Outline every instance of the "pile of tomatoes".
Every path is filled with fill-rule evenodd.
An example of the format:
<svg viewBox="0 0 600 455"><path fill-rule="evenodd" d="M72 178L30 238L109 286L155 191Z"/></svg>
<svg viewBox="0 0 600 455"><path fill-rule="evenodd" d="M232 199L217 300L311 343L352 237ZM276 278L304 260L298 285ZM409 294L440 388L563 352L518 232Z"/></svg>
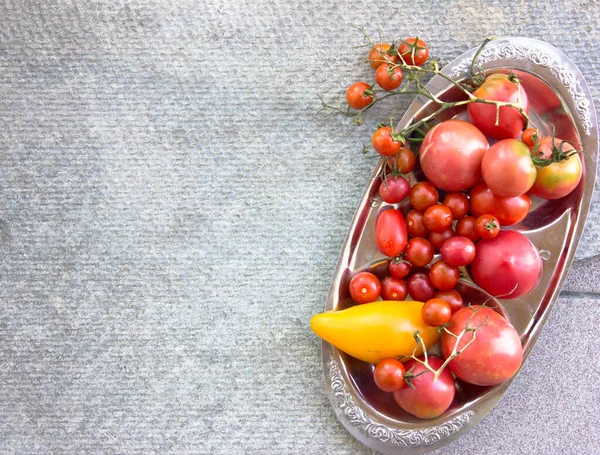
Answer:
<svg viewBox="0 0 600 455"><path fill-rule="evenodd" d="M437 417L450 406L455 394L455 378L477 385L496 385L509 379L518 371L522 361L521 341L514 327L499 313L485 306L466 306L458 287L462 276L467 273L477 285L495 298L512 299L524 296L536 287L542 274L542 260L536 247L519 230L503 229L525 220L531 206L531 195L546 199L558 199L566 196L579 185L582 175L581 155L570 143L551 136L541 137L535 128L527 128L528 96L515 74L508 72L488 75L472 93L483 102L467 103L468 120L451 119L429 126L416 155L407 145L402 131L395 131L391 125L379 127L372 136L372 147L386 159L378 192L383 204L378 213L375 226L375 242L379 251L388 258L388 272L382 280L368 270L355 274L349 284L350 295L357 304L386 300L401 301L408 299L424 302L420 315L427 325L440 328L442 357L428 356L429 371L424 365L424 358L387 358L376 363L373 380L382 391L394 393L395 401L409 413L424 418ZM370 64L375 70L375 83L385 91L398 89L403 81L402 69L394 64L400 61L408 65L423 66L429 54L427 45L417 38L408 38L398 47L384 43L374 46L369 53ZM360 81L350 86L346 94L347 105L360 111L373 102L375 85ZM451 355L448 367L435 376L431 370L439 369ZM521 108L494 105L493 101L505 102Z"/></svg>

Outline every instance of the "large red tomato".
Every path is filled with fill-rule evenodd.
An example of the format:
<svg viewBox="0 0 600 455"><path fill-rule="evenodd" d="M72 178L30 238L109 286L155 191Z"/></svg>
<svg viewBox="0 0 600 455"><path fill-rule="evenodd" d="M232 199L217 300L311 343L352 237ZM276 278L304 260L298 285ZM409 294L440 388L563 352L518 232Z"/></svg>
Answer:
<svg viewBox="0 0 600 455"><path fill-rule="evenodd" d="M573 153L570 157L564 160L550 164L537 170L537 177L530 191L530 193L545 199L553 200L561 198L569 194L576 188L580 181L582 176L582 163L579 154L573 152L573 147L567 143L563 143L562 139L554 138L554 145L558 151L568 154ZM542 158L549 159L552 154L552 138L548 136L541 139L536 154Z"/></svg>
<svg viewBox="0 0 600 455"><path fill-rule="evenodd" d="M467 110L470 121L487 136L494 139L516 138L524 128L526 122L520 112L511 107L501 107L499 110L498 123L496 124L497 113L495 104L468 103ZM513 82L507 74L492 74L486 78L482 85L472 94L479 99L508 102L517 104L524 109L526 113L530 112L527 94L518 81Z"/></svg>
<svg viewBox="0 0 600 455"><path fill-rule="evenodd" d="M479 181L481 176L481 161L490 144L482 133L470 123L460 120L447 120L433 127L426 135L421 145L419 156L421 166L428 180L438 188L449 191L459 191L469 188Z"/></svg>
<svg viewBox="0 0 600 455"><path fill-rule="evenodd" d="M515 224L525 219L529 211L531 204L531 199L528 194L514 197L501 197L495 196L490 188L482 181L473 187L470 191L470 212L477 217L486 214L490 214L497 218L502 226L507 226Z"/></svg>
<svg viewBox="0 0 600 455"><path fill-rule="evenodd" d="M474 331L467 331L462 337L456 349L461 353L449 362L449 367L454 374L463 381L476 385L487 386L497 385L513 377L519 369L522 363L523 355L522 345L518 334L515 329L510 323L491 308L477 305L462 308L452 316L448 328L455 336L444 332L441 339L441 347L444 358L448 358L452 353L457 342L457 338L466 327L474 328L479 327ZM466 348L467 343L471 341L474 335L476 339Z"/></svg>
<svg viewBox="0 0 600 455"><path fill-rule="evenodd" d="M505 197L514 197L522 195L529 191L536 179L537 172L528 147L521 141L514 139L506 139L498 142L491 146L485 154L482 160L481 167L483 178L487 185L496 196Z"/></svg>
<svg viewBox="0 0 600 455"><path fill-rule="evenodd" d="M405 250L408 240L406 225L404 218L401 212L395 209L390 209L382 211L377 219L375 229L375 236L377 248L385 255L391 257L397 256Z"/></svg>
<svg viewBox="0 0 600 455"><path fill-rule="evenodd" d="M525 235L516 231L501 231L494 239L482 239L476 245L476 253L475 258L471 264L471 272L474 280L477 284L491 295L505 299L512 299L525 295L535 288L541 276L543 267L541 257L537 249Z"/></svg>

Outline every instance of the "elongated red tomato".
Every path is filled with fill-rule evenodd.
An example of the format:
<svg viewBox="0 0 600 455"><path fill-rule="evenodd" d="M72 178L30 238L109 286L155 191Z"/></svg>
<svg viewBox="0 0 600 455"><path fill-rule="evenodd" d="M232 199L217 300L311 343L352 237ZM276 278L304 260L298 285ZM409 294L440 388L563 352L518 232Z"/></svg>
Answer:
<svg viewBox="0 0 600 455"><path fill-rule="evenodd" d="M380 252L387 256L393 257L397 256L403 252L407 244L408 240L405 220L401 212L395 209L389 209L382 212L377 219L375 229L376 245Z"/></svg>
<svg viewBox="0 0 600 455"><path fill-rule="evenodd" d="M537 172L528 147L521 141L514 139L505 139L496 143L489 148L483 157L481 167L483 178L488 186L496 196L505 197L515 197L526 193L532 186L536 179Z"/></svg>

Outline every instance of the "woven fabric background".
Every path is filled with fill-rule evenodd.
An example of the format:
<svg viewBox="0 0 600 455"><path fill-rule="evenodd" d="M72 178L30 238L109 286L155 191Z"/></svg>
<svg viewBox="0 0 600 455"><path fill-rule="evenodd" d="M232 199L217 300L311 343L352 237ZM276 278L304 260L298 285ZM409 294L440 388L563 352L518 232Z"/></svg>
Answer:
<svg viewBox="0 0 600 455"><path fill-rule="evenodd" d="M423 36L437 58L446 63L491 35L526 36L545 40L571 57L585 76L596 102L600 94L600 5L595 1L538 2L473 0L376 2L360 0L284 1L274 0L36 1L3 0L0 11L0 454L27 454L364 454L371 453L340 426L325 395L319 341L309 330L308 319L323 308L340 247L374 164L359 153L375 125L392 110L400 116L409 103L408 99L374 109L360 128L348 124L348 119L320 114L318 95L340 101L349 82L370 77L360 33L348 24L365 25L374 36L397 38ZM576 264L532 356L502 401L478 426L439 453L536 454L599 453L597 394L599 293L600 207L595 201Z"/></svg>

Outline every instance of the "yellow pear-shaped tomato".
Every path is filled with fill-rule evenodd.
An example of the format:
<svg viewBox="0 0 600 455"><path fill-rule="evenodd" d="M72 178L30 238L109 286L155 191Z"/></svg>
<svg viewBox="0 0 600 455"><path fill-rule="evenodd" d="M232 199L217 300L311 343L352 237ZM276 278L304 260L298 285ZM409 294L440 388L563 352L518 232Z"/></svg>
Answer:
<svg viewBox="0 0 600 455"><path fill-rule="evenodd" d="M417 346L414 334L419 331L427 349L436 344L439 338L439 334L437 328L429 326L423 321L421 314L423 303L415 301L377 301L370 303L359 305L339 311L331 311L315 315L310 322L311 328L319 337L346 353L364 362L377 363L382 359L404 356L410 356L417 347L416 355L422 354L422 346Z"/></svg>

